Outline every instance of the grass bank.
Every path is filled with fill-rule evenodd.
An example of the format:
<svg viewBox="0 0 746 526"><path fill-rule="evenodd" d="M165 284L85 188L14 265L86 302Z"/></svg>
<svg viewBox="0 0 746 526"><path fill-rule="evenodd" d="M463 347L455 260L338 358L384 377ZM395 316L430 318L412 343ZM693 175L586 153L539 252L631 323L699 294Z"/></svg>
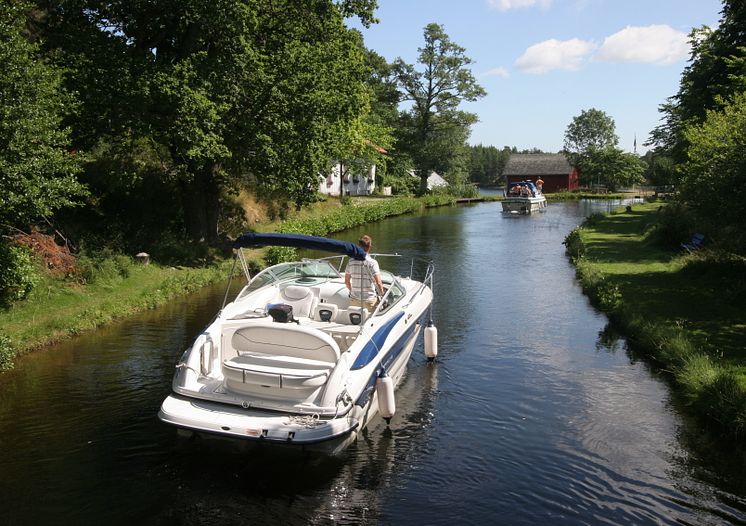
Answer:
<svg viewBox="0 0 746 526"><path fill-rule="evenodd" d="M175 297L187 294L216 281L225 279L229 270L230 261L218 261L211 265L200 267L173 267L156 264L142 265L127 257L121 255L88 262L89 272L84 280L56 279L41 271L41 279L28 298L6 310L0 310L0 370L11 368L16 356L96 328L110 322L163 304ZM377 221L391 216L417 212L428 207L455 204L455 197L434 195L422 198L350 199L343 205L338 200L330 199L296 212L290 212L287 220L267 221L254 225L255 230L288 232L324 236L356 226ZM293 253L274 248L250 251L249 256L257 267L291 257Z"/></svg>
<svg viewBox="0 0 746 526"><path fill-rule="evenodd" d="M578 277L587 295L628 338L635 348L650 357L669 373L684 401L697 413L718 424L730 434L740 436L746 428L746 316L746 260L717 247L705 248L692 254L682 249L671 249L678 244L661 239L660 221L661 207L660 203L644 203L606 215L595 215L569 234L565 242L568 254L575 263Z"/></svg>

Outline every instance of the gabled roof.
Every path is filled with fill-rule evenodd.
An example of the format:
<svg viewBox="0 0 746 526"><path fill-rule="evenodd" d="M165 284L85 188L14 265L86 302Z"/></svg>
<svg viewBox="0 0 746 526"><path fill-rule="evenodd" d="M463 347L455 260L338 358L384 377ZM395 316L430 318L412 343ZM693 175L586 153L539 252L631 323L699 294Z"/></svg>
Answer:
<svg viewBox="0 0 746 526"><path fill-rule="evenodd" d="M525 176L548 175L567 175L571 173L572 167L568 161L564 154L512 154L509 159L503 172L503 176Z"/></svg>

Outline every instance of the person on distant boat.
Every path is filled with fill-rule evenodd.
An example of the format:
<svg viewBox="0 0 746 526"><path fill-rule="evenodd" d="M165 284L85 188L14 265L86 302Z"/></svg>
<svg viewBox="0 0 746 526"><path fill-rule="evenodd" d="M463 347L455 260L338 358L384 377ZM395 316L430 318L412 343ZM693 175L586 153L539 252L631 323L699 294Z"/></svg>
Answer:
<svg viewBox="0 0 746 526"><path fill-rule="evenodd" d="M345 276L345 284L349 291L350 305L364 307L371 313L375 310L379 296L384 295L384 290L379 266L378 262L369 255L372 244L371 236L364 235L358 240L358 245L362 247L366 253L366 257L364 261L351 259L346 267Z"/></svg>
<svg viewBox="0 0 746 526"><path fill-rule="evenodd" d="M537 190L537 194L541 194L543 190L543 186L544 182L541 178L540 176L539 176L535 183Z"/></svg>

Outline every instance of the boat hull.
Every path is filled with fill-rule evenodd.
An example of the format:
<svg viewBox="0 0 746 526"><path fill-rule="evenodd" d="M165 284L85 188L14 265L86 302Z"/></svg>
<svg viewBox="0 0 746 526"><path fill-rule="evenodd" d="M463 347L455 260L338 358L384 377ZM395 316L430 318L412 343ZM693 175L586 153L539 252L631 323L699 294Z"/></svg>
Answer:
<svg viewBox="0 0 746 526"><path fill-rule="evenodd" d="M543 195L536 197L506 197L502 202L502 206L503 212L514 214L529 214L537 212L544 211L547 206L547 200Z"/></svg>
<svg viewBox="0 0 746 526"><path fill-rule="evenodd" d="M379 371L384 368L398 386L405 374L408 362L421 330L419 322L386 352L372 370L367 386L359 395L355 403L347 414L327 419L314 414L262 410L200 399L175 393L168 396L161 405L158 416L161 421L208 439L230 439L243 442L269 444L276 446L300 447L309 450L334 455L344 450L379 412L378 401L374 386Z"/></svg>

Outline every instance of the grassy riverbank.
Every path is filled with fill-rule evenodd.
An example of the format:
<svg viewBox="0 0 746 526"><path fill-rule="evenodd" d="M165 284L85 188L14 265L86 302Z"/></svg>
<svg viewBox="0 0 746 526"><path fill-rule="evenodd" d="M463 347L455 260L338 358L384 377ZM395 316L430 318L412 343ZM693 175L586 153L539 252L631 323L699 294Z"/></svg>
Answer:
<svg viewBox="0 0 746 526"><path fill-rule="evenodd" d="M228 273L230 261L216 260L211 264L198 267L177 267L160 265L156 262L148 265L137 264L131 258L120 255L88 262L84 278L54 278L41 270L40 281L27 299L14 305L9 309L0 311L0 370L11 368L16 356L98 327L105 324L163 304L175 297L189 293L216 281L225 279ZM329 199L297 212L291 212L285 220L260 222L254 226L256 230L300 233L323 236L362 224L378 221L386 217L419 211L427 207L447 205L456 202L452 196L429 196L424 198L354 199L343 205L337 200ZM256 266L277 261L291 255L281 249L252 250L250 255Z"/></svg>
<svg viewBox="0 0 746 526"><path fill-rule="evenodd" d="M651 357L670 373L683 399L698 413L719 424L731 434L740 435L746 430L746 314L746 261L718 247L705 248L691 255L671 240L662 240L659 220L662 209L660 203L645 203L604 216L594 215L567 236L568 253L576 264L578 279L594 304L605 312L630 340L635 348Z"/></svg>

